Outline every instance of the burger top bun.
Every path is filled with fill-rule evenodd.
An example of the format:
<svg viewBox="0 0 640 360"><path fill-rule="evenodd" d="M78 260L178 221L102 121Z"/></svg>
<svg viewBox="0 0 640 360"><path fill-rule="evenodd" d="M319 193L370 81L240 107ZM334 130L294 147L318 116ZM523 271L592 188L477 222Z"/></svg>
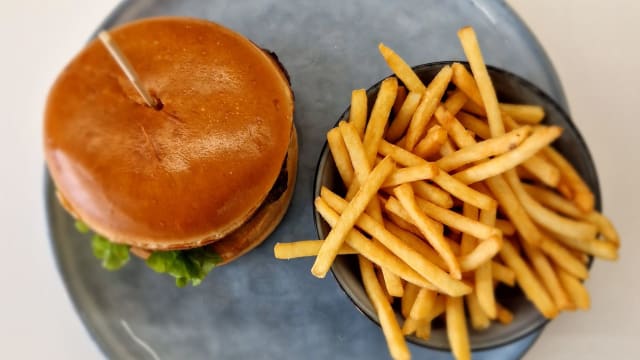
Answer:
<svg viewBox="0 0 640 360"><path fill-rule="evenodd" d="M243 36L215 23L187 18L166 17L141 20L111 30L110 34L139 75L143 85L160 103L159 110L147 106L101 43L95 39L74 58L57 79L49 95L45 111L44 148L50 172L63 204L73 215L112 241L146 249L181 249L201 246L221 238L244 223L263 202L279 174L289 146L293 123L293 96L286 76L274 59Z"/></svg>

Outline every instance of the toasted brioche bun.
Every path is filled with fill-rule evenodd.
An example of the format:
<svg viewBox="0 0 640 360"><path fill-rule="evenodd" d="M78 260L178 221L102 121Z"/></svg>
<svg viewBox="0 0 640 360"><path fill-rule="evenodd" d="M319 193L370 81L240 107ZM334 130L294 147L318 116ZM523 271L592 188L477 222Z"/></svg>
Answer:
<svg viewBox="0 0 640 360"><path fill-rule="evenodd" d="M286 189L282 195L275 201L263 204L253 215L253 216L240 227L220 240L208 245L209 248L220 256L223 264L227 263L246 253L264 241L275 229L285 215L291 201L294 191L297 171L298 151L297 136L294 128L286 163L287 179Z"/></svg>
<svg viewBox="0 0 640 360"><path fill-rule="evenodd" d="M94 40L66 67L53 86L46 105L44 135L45 156L53 180L67 210L95 231L116 242L147 250L172 250L199 247L226 237L248 221L259 218L256 213L274 184L293 141L293 96L286 76L274 59L243 36L219 25L197 19L165 17L148 19L130 23L109 32L137 71L144 85L162 104L160 111L146 106L101 43ZM274 226L282 218L281 214L264 221ZM282 208L274 207L276 213L286 211ZM295 179L295 170L288 176Z"/></svg>
<svg viewBox="0 0 640 360"><path fill-rule="evenodd" d="M251 217L240 227L223 238L205 246L209 250L219 255L222 261L217 265L220 266L226 264L238 258L262 243L275 229L285 215L293 196L297 172L298 152L297 136L294 126L294 131L291 140L286 162L284 169L287 175L286 188L282 194L274 201L265 201ZM141 258L146 259L151 255L150 251L135 247L131 249L132 253Z"/></svg>

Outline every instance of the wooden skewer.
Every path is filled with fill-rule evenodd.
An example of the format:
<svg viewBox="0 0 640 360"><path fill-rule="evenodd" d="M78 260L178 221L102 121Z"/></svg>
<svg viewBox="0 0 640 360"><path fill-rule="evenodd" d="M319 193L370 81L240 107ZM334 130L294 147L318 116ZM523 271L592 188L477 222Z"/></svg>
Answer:
<svg viewBox="0 0 640 360"><path fill-rule="evenodd" d="M147 105L155 109L159 109L159 102L153 97L150 94L142 85L138 76L131 64L111 37L107 31L101 31L98 36L106 48L138 92L144 100Z"/></svg>

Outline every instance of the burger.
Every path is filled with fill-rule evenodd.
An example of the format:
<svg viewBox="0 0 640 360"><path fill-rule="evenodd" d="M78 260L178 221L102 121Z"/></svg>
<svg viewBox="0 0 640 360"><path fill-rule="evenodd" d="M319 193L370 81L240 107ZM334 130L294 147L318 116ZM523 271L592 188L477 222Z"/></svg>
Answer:
<svg viewBox="0 0 640 360"><path fill-rule="evenodd" d="M44 114L44 148L46 161L60 204L75 218L78 231L92 234L93 252L107 269L116 269L128 262L130 252L143 258L153 270L173 276L178 286L199 284L212 268L230 262L260 244L281 221L291 200L297 169L297 140L293 119L294 101L287 74L275 56L234 31L214 23L193 18L163 17L140 20L110 30L110 34L139 75L142 84L156 101L157 107L148 106L99 40L92 41L66 66L50 90Z"/></svg>

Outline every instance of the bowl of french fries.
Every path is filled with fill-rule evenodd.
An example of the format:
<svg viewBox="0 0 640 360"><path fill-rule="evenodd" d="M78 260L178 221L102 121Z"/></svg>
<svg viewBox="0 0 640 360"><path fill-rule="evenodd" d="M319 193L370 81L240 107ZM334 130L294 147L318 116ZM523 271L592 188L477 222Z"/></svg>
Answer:
<svg viewBox="0 0 640 360"><path fill-rule="evenodd" d="M608 219L600 214L600 196L595 168L584 140L564 110L535 85L507 71L485 65L473 28L466 27L457 32L468 62L438 62L411 67L390 48L380 43L379 51L393 73L367 90L353 90L350 105L334 128L330 129L318 164L314 188L315 221L319 239L275 244L275 256L283 259L316 256L310 272L321 279L331 269L340 286L360 311L382 327L392 358L410 359L406 340L431 348L450 351L458 359L470 359L472 351L502 346L538 330L562 311L586 310L590 307L589 294L583 284L593 257L614 261L618 257L619 237Z"/></svg>

